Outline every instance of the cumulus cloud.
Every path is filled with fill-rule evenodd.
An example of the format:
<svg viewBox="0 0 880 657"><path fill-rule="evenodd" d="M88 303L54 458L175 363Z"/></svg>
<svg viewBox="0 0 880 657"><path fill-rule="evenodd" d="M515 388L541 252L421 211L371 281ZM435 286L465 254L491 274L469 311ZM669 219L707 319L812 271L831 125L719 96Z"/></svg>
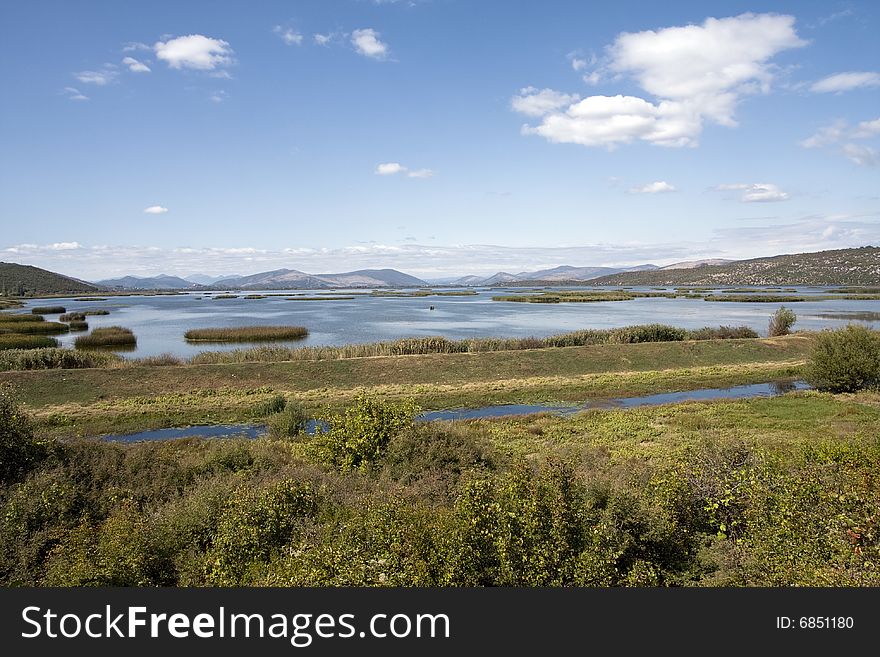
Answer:
<svg viewBox="0 0 880 657"><path fill-rule="evenodd" d="M549 89L538 90L534 87L527 87L520 90L519 94L511 99L511 107L516 111L528 116L539 117L556 111L578 100L579 96L575 94L566 94Z"/></svg>
<svg viewBox="0 0 880 657"><path fill-rule="evenodd" d="M840 93L860 88L868 88L880 86L880 74L873 72L842 72L821 79L811 85L810 90L815 93Z"/></svg>
<svg viewBox="0 0 880 657"><path fill-rule="evenodd" d="M622 34L607 49L606 73L630 78L656 100L627 95L592 96L571 104L547 109L539 125L523 127L522 133L540 135L552 142L611 148L638 140L665 146L696 146L705 121L731 127L736 126L735 111L738 102L743 95L769 91L774 69L769 60L779 52L806 45L796 34L793 16L745 13L739 16L719 19L709 17L701 24ZM600 80L599 72L595 71L584 79L594 84ZM548 97L563 93L543 90Z"/></svg>
<svg viewBox="0 0 880 657"><path fill-rule="evenodd" d="M233 51L225 40L211 38L200 34L193 34L160 41L155 43L153 48L157 58L167 63L170 68L177 69L190 69L206 71L213 71L231 65L233 61Z"/></svg>
<svg viewBox="0 0 880 657"><path fill-rule="evenodd" d="M98 86L105 86L114 82L118 75L117 71L110 65L106 65L100 70L87 70L78 72L73 74L77 80L85 84L92 84Z"/></svg>
<svg viewBox="0 0 880 657"><path fill-rule="evenodd" d="M386 59L389 49L388 45L380 40L380 34L375 30L371 28L353 30L351 37L351 42L358 54L375 59Z"/></svg>
<svg viewBox="0 0 880 657"><path fill-rule="evenodd" d="M147 214L157 215L167 213L169 209L160 205L155 205L153 206L149 206L142 211Z"/></svg>
<svg viewBox="0 0 880 657"><path fill-rule="evenodd" d="M144 63L132 57L128 56L122 59L122 64L128 67L129 71L137 73L144 73L151 72L151 69Z"/></svg>
<svg viewBox="0 0 880 657"><path fill-rule="evenodd" d="M880 118L864 121L851 128L845 120L839 120L827 126L822 127L814 134L800 142L801 146L809 149L831 147L835 149L856 165L861 166L874 166L880 163L880 155L875 147L858 142L875 138L880 135Z"/></svg>
<svg viewBox="0 0 880 657"><path fill-rule="evenodd" d="M289 46L294 45L298 46L302 44L304 38L302 34L290 28L285 28L280 25L276 25L273 29L273 32L279 36L285 44Z"/></svg>
<svg viewBox="0 0 880 657"><path fill-rule="evenodd" d="M85 101L89 100L89 97L81 93L77 88L71 87L65 87L63 92L70 100L79 101Z"/></svg>
<svg viewBox="0 0 880 657"><path fill-rule="evenodd" d="M753 183L749 184L742 183L722 184L713 188L718 191L727 191L729 190L740 191L739 198L740 202L769 202L784 201L790 199L790 194L781 190L777 185L768 183Z"/></svg>
<svg viewBox="0 0 880 657"><path fill-rule="evenodd" d="M675 187L667 182L663 181L657 181L638 187L630 188L630 193L647 194L652 194L665 193L677 191Z"/></svg>

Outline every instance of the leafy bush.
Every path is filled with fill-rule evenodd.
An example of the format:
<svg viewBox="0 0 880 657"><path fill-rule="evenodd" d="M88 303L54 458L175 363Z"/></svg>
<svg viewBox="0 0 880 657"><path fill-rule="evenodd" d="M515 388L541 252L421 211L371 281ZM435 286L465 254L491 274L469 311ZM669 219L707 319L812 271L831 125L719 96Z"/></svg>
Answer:
<svg viewBox="0 0 880 657"><path fill-rule="evenodd" d="M851 324L841 329L824 331L819 334L811 354L807 370L807 381L819 390L834 392L852 392L880 385L880 334L863 326Z"/></svg>
<svg viewBox="0 0 880 657"><path fill-rule="evenodd" d="M284 403L284 396L281 396L282 408L269 418L268 423L271 435L280 438L292 438L300 435L305 432L307 424L311 419L310 415L306 412L303 406L298 401L292 400Z"/></svg>
<svg viewBox="0 0 880 657"><path fill-rule="evenodd" d="M34 437L30 420L14 398L12 387L4 383L0 388L0 483L7 483L20 477L38 465L48 454L48 447Z"/></svg>
<svg viewBox="0 0 880 657"><path fill-rule="evenodd" d="M328 431L319 430L312 443L319 459L326 462L343 471L348 471L365 467L377 461L382 457L389 442L396 434L413 425L414 418L420 410L412 400L397 403L385 401L362 394L356 400L354 405L341 414L334 415L325 422L330 426Z"/></svg>
<svg viewBox="0 0 880 657"><path fill-rule="evenodd" d="M795 313L782 305L770 318L768 329L768 333L769 337L774 337L788 335L797 318Z"/></svg>

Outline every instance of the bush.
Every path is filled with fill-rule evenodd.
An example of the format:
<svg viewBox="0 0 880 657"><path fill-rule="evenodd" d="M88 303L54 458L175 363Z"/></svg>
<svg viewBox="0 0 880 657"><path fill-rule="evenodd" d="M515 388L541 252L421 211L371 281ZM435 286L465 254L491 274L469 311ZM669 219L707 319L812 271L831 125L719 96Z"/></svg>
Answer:
<svg viewBox="0 0 880 657"><path fill-rule="evenodd" d="M12 388L8 384L0 385L0 483L7 483L18 478L38 465L48 454L47 446L34 437L30 421L13 396Z"/></svg>
<svg viewBox="0 0 880 657"><path fill-rule="evenodd" d="M271 433L274 437L283 438L290 438L295 437L304 433L306 429L307 424L311 418L300 403L296 401L289 401L284 404L284 397L279 395L282 403L282 409L279 411L271 411L276 413L269 418L268 425Z"/></svg>
<svg viewBox="0 0 880 657"><path fill-rule="evenodd" d="M768 337L775 337L784 335L788 335L797 318L795 312L782 306L771 316L769 323L768 332Z"/></svg>
<svg viewBox="0 0 880 657"><path fill-rule="evenodd" d="M842 329L821 332L818 336L810 358L807 370L807 381L819 390L834 392L852 392L880 385L880 334L863 326L852 324Z"/></svg>
<svg viewBox="0 0 880 657"><path fill-rule="evenodd" d="M395 435L407 428L412 427L414 419L420 410L411 399L400 403L387 402L363 394L357 398L355 404L340 415L336 415L328 420L329 431L318 430L314 442L319 459L328 463L343 471L347 471L368 466L382 457L389 442Z"/></svg>

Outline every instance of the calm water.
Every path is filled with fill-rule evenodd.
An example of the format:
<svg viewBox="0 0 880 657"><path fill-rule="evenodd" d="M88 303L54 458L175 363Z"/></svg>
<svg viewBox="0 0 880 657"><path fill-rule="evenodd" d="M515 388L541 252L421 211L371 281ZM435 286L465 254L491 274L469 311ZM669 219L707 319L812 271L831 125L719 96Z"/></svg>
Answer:
<svg viewBox="0 0 880 657"><path fill-rule="evenodd" d="M289 346L349 344L437 334L453 339L476 337L539 337L586 328L606 328L657 322L688 328L724 325L747 325L765 335L769 317L781 304L771 303L706 302L701 300L649 298L617 302L543 304L492 302L491 296L506 293L502 290L480 290L476 296L399 298L373 297L360 291L354 300L324 301L287 301L283 295L251 300L240 298L218 300L196 293L168 296L109 297L104 302L78 302L72 299L51 299L71 311L106 308L111 315L87 317L90 327L119 325L131 328L139 339L137 349L127 355L135 357L171 353L185 358L201 351L233 349L250 345L187 344L182 336L187 329L225 326L293 324L306 326L311 332L307 340L277 343ZM829 300L788 304L798 315L797 329L815 329L845 325L848 319L822 318L820 313L880 312L880 301ZM59 337L62 344L69 347L78 333ZM821 293L825 288L800 288L804 294ZM47 304L46 299L28 302L28 307ZM293 291L286 294L321 294L316 292ZM880 321L867 323L880 329Z"/></svg>
<svg viewBox="0 0 880 657"><path fill-rule="evenodd" d="M797 390L806 390L810 387L802 381L776 381L767 383L745 385L726 388L703 389L659 394L646 396L591 400L582 404L561 406L516 404L494 405L471 409L454 409L425 412L418 416L419 421L463 420L547 413L559 415L567 415L590 409L634 408L644 406L652 406L686 401L724 399L741 399L774 396ZM104 440L123 442L132 442L177 439L190 437L211 438L247 437L255 438L265 434L265 425L240 424L236 425L215 425L160 429L130 434L103 435ZM317 420L310 420L306 427L307 433L315 433L318 425Z"/></svg>

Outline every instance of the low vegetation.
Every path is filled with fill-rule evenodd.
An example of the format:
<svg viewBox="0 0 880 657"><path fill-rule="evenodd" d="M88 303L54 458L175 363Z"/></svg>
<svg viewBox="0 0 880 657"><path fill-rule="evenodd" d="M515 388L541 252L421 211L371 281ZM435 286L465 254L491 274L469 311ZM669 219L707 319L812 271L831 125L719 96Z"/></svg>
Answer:
<svg viewBox="0 0 880 657"><path fill-rule="evenodd" d="M93 368L104 367L118 364L123 361L120 356L107 352L85 351L78 351L62 348L49 348L22 349L13 349L6 351L0 351L0 371L26 370L63 369Z"/></svg>
<svg viewBox="0 0 880 657"><path fill-rule="evenodd" d="M9 324L15 322L33 322L44 321L44 317L40 315L28 314L22 314L0 313L0 324Z"/></svg>
<svg viewBox="0 0 880 657"><path fill-rule="evenodd" d="M77 332L86 331L90 328L86 321L70 321L68 325L71 332Z"/></svg>
<svg viewBox="0 0 880 657"><path fill-rule="evenodd" d="M110 314L110 311L105 309L96 309L92 310L88 310L81 312L85 316L105 316Z"/></svg>
<svg viewBox="0 0 880 657"><path fill-rule="evenodd" d="M216 300L230 299L234 299L238 298L238 295L230 294L221 294L211 297Z"/></svg>
<svg viewBox="0 0 880 657"><path fill-rule="evenodd" d="M0 351L10 350L37 349L51 347L57 347L58 343L54 338L44 335L28 335L13 333L0 333ZM0 363L4 358L0 356Z"/></svg>
<svg viewBox="0 0 880 657"><path fill-rule="evenodd" d="M787 295L763 294L732 294L726 295L723 294L719 295L707 295L703 297L705 301L716 302L752 302L775 303L790 303L801 302L811 300L810 297L805 296Z"/></svg>
<svg viewBox="0 0 880 657"><path fill-rule="evenodd" d="M850 325L841 329L821 332L817 337L815 346L811 354L807 372L807 379L816 389L834 392L854 392L868 388L877 388L880 384L880 333L872 331L861 325Z"/></svg>
<svg viewBox="0 0 880 657"><path fill-rule="evenodd" d="M111 347L134 347L136 344L136 337L130 329L117 326L95 328L90 334L77 337L74 343L75 347L79 349Z"/></svg>
<svg viewBox="0 0 880 657"><path fill-rule="evenodd" d="M63 306L36 306L31 309L31 313L37 315L57 314L66 312L66 308Z"/></svg>
<svg viewBox="0 0 880 657"><path fill-rule="evenodd" d="M62 322L81 321L85 321L85 313L79 312L71 312L69 313L65 313L59 316L58 320Z"/></svg>
<svg viewBox="0 0 880 657"><path fill-rule="evenodd" d="M210 342L252 342L273 341L294 340L306 338L309 333L307 328L300 326L249 326L245 327L229 327L194 329L187 331L184 336L187 341Z"/></svg>
<svg viewBox="0 0 880 657"><path fill-rule="evenodd" d="M335 301L352 300L356 298L356 296L334 295L336 296L307 296L287 297L286 300L291 301Z"/></svg>
<svg viewBox="0 0 880 657"><path fill-rule="evenodd" d="M18 334L40 334L49 335L65 333L69 331L68 325L60 322L51 322L43 321L41 317L38 322L35 317L35 321L28 322L24 321L3 322L0 318L0 329L6 329Z"/></svg>

